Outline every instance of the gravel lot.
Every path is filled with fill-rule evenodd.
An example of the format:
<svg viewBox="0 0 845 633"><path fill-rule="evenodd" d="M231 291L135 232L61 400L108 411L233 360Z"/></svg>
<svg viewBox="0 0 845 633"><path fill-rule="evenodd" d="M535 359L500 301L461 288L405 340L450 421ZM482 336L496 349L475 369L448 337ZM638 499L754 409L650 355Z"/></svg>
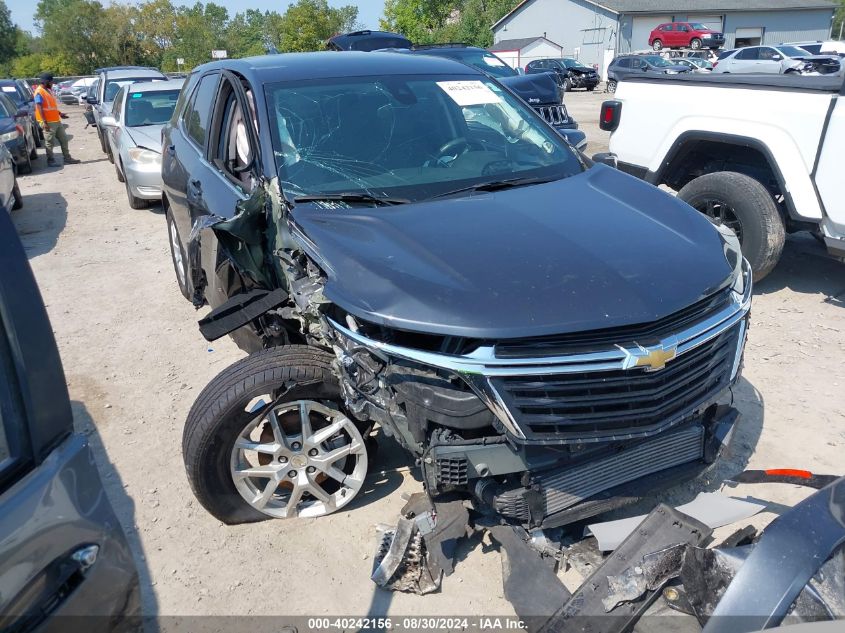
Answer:
<svg viewBox="0 0 845 633"><path fill-rule="evenodd" d="M93 128L85 129L81 108L68 107L72 151L84 164L47 169L42 150L33 175L20 177L25 208L12 214L39 283L59 343L79 431L89 435L110 498L130 538L142 576L144 607L146 614L293 614L512 615L512 607L502 596L499 556L479 546L462 550L454 575L445 579L441 592L423 597L377 591L369 579L377 523L393 523L403 502L399 494L422 490L398 450L384 442L366 490L345 512L315 520L272 521L228 528L212 518L194 501L186 480L180 450L182 426L189 407L206 382L242 354L228 339L207 345L195 324L200 315L179 294L173 273L162 209L132 211L112 166L102 154ZM845 393L842 361L845 350L845 265L830 259L809 235L790 237L781 264L756 290L744 376L734 394L743 416L733 454L705 479L665 494L671 502L689 501L699 490L718 490L723 477L744 467L797 467L827 474L845 471ZM729 494L765 499L773 505L750 522L760 526L808 493L805 489L782 485L729 488ZM595 126L603 93L569 93L566 103L588 133L590 153L606 150L608 136Z"/></svg>

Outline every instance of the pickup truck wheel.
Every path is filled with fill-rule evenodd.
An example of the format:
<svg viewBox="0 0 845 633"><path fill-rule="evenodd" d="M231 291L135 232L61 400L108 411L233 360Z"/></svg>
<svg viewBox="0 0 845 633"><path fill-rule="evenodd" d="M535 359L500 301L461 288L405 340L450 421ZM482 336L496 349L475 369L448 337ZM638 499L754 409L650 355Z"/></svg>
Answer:
<svg viewBox="0 0 845 633"><path fill-rule="evenodd" d="M755 282L761 280L775 267L781 255L785 239L785 229L773 197L760 182L746 175L734 172L717 172L694 179L680 190L678 197L697 210L707 215L714 224L723 224L734 230L740 241L743 254L750 262Z"/></svg>
<svg viewBox="0 0 845 633"><path fill-rule="evenodd" d="M653 50L658 51L662 50L663 46L663 42L659 39L655 39L652 44L652 46Z"/></svg>
<svg viewBox="0 0 845 633"><path fill-rule="evenodd" d="M702 44L701 40L698 38L693 38L690 42L690 48L697 50L701 48Z"/></svg>
<svg viewBox="0 0 845 633"><path fill-rule="evenodd" d="M561 88L564 93L569 92L572 90L572 86L571 82L569 78L565 78L563 81Z"/></svg>
<svg viewBox="0 0 845 633"><path fill-rule="evenodd" d="M190 410L184 427L182 449L189 483L198 500L213 516L227 524L250 522L271 518L315 517L331 513L346 506L362 488L368 467L367 446L358 427L343 411L341 389L331 369L334 357L331 353L306 346L295 345L262 350L241 360L224 370L205 387Z"/></svg>

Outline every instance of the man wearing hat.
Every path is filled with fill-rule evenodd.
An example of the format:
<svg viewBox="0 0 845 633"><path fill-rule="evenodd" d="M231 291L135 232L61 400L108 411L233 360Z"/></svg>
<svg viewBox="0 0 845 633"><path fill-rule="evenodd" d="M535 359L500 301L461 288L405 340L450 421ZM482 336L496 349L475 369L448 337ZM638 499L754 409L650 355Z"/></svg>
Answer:
<svg viewBox="0 0 845 633"><path fill-rule="evenodd" d="M81 162L71 157L68 146L68 138L61 120L68 117L59 111L57 101L52 91L54 76L50 73L42 73L40 77L40 84L35 91L34 98L36 118L44 133L48 167L56 164L53 153L55 139L59 141L64 159L64 164L75 164Z"/></svg>

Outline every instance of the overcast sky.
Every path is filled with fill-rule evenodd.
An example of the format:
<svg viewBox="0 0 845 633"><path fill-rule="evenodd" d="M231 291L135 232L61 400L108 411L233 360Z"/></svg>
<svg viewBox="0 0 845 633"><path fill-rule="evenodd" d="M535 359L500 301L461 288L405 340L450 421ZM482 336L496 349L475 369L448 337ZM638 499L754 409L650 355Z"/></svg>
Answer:
<svg viewBox="0 0 845 633"><path fill-rule="evenodd" d="M358 6L359 12L359 21L367 28L377 29L385 0L327 0L330 6L341 6L347 4L354 4ZM32 21L37 4L37 0L5 0L10 11L13 22L23 29L35 33ZM289 3L269 0L217 0L217 4L224 6L228 9L230 16L245 9L274 10L282 14ZM174 4L181 5L192 5L196 2L182 2L174 0ZM102 4L107 5L109 0L101 0Z"/></svg>

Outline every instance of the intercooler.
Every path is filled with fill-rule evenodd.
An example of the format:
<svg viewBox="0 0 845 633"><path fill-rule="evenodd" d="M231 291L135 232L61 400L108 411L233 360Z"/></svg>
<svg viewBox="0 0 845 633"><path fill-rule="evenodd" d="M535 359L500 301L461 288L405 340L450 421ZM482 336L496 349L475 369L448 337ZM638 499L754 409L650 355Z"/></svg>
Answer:
<svg viewBox="0 0 845 633"><path fill-rule="evenodd" d="M539 486L544 504L544 515L547 516L574 506L603 491L654 473L703 458L704 428L698 423L679 430L665 433L654 438L587 462L550 471L536 473L531 482ZM523 521L528 520L528 503L525 497L525 487L500 493L495 496L493 504L496 510L505 516Z"/></svg>

